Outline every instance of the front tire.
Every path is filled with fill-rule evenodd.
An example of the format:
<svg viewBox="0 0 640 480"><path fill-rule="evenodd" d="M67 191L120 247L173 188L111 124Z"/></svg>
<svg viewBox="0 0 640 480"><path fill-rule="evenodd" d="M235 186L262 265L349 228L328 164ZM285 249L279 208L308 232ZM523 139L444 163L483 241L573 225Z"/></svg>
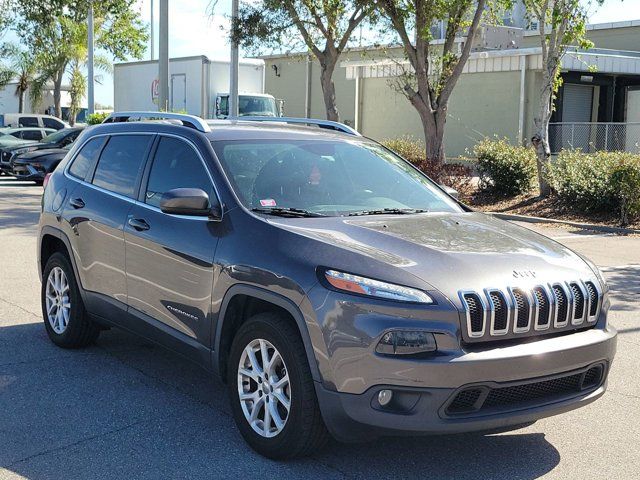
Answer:
<svg viewBox="0 0 640 480"><path fill-rule="evenodd" d="M86 346L94 342L100 334L100 328L91 321L85 309L73 270L67 257L59 252L55 252L48 260L44 269L41 293L41 300L44 323L48 335L52 342L63 348L77 348Z"/></svg>
<svg viewBox="0 0 640 480"><path fill-rule="evenodd" d="M258 453L271 459L286 459L308 455L322 448L328 438L328 433L322 420L305 349L297 329L286 319L274 313L263 313L253 317L243 324L234 338L229 356L228 377L229 396L234 419L245 441Z"/></svg>

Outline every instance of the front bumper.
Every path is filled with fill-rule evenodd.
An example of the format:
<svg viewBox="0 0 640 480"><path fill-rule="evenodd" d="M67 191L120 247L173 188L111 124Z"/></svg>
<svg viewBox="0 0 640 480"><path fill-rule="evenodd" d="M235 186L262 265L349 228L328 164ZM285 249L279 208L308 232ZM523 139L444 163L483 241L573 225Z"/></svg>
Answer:
<svg viewBox="0 0 640 480"><path fill-rule="evenodd" d="M12 168L12 174L17 178L21 180L30 180L39 181L43 180L45 176L45 172L38 170L31 165L27 164L14 164Z"/></svg>
<svg viewBox="0 0 640 480"><path fill-rule="evenodd" d="M558 337L542 339L534 342L467 353L457 357L435 357L434 361L428 360L400 360L385 358L397 372L413 372L414 385L403 382L384 382L371 387L359 394L336 392L317 382L316 390L325 422L334 436L344 441L355 441L382 435L437 434L502 429L528 423L584 406L602 396L605 391L608 372L616 351L616 330L610 327L603 329L592 329ZM545 385L552 380L564 381L572 376L585 374L593 367L602 368L601 376L587 388L553 392L548 395L534 395L529 399L522 397L520 401L453 415L447 408L460 391L476 387L488 391L495 389L506 389L526 385L524 392L537 389L534 385ZM399 401L391 408L381 407L377 401L378 391L390 388Z"/></svg>

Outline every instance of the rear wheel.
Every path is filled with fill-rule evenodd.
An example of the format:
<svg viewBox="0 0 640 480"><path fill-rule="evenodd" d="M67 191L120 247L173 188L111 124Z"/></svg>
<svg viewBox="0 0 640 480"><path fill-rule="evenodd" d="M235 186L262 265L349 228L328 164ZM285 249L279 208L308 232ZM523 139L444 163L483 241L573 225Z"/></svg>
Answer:
<svg viewBox="0 0 640 480"><path fill-rule="evenodd" d="M74 348L86 346L94 342L100 333L100 328L90 320L83 303L73 270L67 257L59 252L55 252L48 260L44 269L41 296L42 309L45 326L49 338L57 345L64 348Z"/></svg>
<svg viewBox="0 0 640 480"><path fill-rule="evenodd" d="M254 316L241 326L233 342L229 358L228 377L229 392L234 418L243 437L252 448L264 456L275 459L293 458L310 454L321 448L329 437L322 420L303 343L296 328L286 319L270 312Z"/></svg>

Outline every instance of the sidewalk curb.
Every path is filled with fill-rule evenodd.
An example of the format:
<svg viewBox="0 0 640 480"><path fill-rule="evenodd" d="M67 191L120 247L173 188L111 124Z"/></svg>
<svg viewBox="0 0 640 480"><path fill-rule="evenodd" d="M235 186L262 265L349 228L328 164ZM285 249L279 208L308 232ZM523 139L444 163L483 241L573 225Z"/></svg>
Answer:
<svg viewBox="0 0 640 480"><path fill-rule="evenodd" d="M491 215L504 220L526 222L531 223L562 224L571 226L577 228L608 233L623 234L640 234L640 230L636 229L598 225L562 220L513 214L502 213L498 212L487 212Z"/></svg>

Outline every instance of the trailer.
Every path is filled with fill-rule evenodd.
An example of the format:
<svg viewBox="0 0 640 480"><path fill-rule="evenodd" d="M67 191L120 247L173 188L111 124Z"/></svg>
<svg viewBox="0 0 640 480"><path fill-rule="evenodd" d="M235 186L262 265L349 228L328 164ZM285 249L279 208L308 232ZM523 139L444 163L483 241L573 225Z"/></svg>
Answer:
<svg viewBox="0 0 640 480"><path fill-rule="evenodd" d="M228 96L230 73L230 63L226 60L211 60L204 55L169 59L169 100L167 105L159 106L158 60L153 60L119 63L114 66L114 107L116 111L147 111L160 110L192 114L205 118L225 118L228 114ZM244 59L239 62L239 115L281 116L281 108L274 97L265 93L265 65L262 59Z"/></svg>

